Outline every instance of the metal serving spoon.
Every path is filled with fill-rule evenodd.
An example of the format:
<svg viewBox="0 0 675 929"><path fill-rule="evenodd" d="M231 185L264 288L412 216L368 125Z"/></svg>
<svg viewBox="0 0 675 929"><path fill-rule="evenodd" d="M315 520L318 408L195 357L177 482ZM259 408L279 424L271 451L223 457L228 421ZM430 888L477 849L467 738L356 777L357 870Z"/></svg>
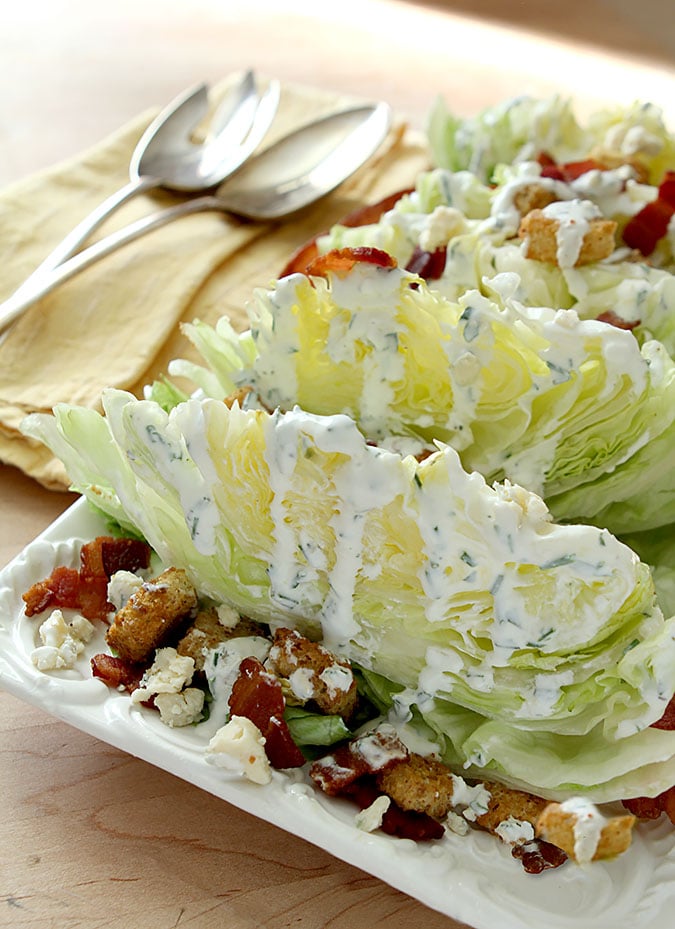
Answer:
<svg viewBox="0 0 675 929"><path fill-rule="evenodd" d="M299 210L326 195L356 171L379 147L390 127L391 115L388 105L382 103L352 107L321 118L291 133L249 160L236 174L219 187L215 194L199 197L147 216L102 239L35 281L33 287L15 295L0 306L0 332L37 300L94 262L150 231L189 214L207 211L223 212L258 221L276 220Z"/></svg>
<svg viewBox="0 0 675 929"><path fill-rule="evenodd" d="M259 96L253 73L249 69L227 93L212 118L207 137L199 145L192 140L193 131L208 112L208 86L202 83L182 93L163 109L144 132L131 157L129 168L130 181L107 198L76 226L41 263L13 295L33 292L36 280L71 257L96 229L119 208L137 195L159 187L182 192L199 192L216 186L241 166L259 145L270 126L277 110L280 93L279 82L272 81L263 95Z"/></svg>

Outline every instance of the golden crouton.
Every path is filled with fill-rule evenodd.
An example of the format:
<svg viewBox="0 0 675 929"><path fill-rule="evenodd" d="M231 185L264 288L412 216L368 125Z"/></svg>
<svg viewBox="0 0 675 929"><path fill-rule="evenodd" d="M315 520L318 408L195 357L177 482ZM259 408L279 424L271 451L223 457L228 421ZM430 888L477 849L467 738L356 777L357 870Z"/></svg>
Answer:
<svg viewBox="0 0 675 929"><path fill-rule="evenodd" d="M197 607L197 595L184 570L171 567L152 580L145 582L139 589L117 613L106 635L107 644L123 659L133 663L146 663L156 649L163 646L173 633L177 632L184 621Z"/></svg>
<svg viewBox="0 0 675 929"><path fill-rule="evenodd" d="M550 190L540 184L534 183L529 183L518 189L514 196L514 205L522 217L535 209L542 209L557 199L556 195Z"/></svg>
<svg viewBox="0 0 675 929"><path fill-rule="evenodd" d="M552 802L547 804L536 821L535 830L537 836L563 849L570 858L579 861L576 846L575 825L584 813L565 809L561 804ZM591 848L590 860L597 860L612 857L622 853L631 845L632 831L636 818L629 814L619 815L606 819L589 803L587 816L597 817L602 826L595 848Z"/></svg>
<svg viewBox="0 0 675 929"><path fill-rule="evenodd" d="M434 818L441 819L458 804L452 771L438 760L413 753L407 758L378 777L378 786L403 809L426 813ZM500 824L511 817L534 825L538 817L549 801L492 781L482 783L487 798L488 812L476 816L475 823L482 828L494 833Z"/></svg>
<svg viewBox="0 0 675 929"><path fill-rule="evenodd" d="M412 752L408 758L380 774L378 778L378 785L400 808L427 814L437 819L442 819L453 808L453 780L451 771L439 761Z"/></svg>
<svg viewBox="0 0 675 929"><path fill-rule="evenodd" d="M525 253L527 258L558 265L558 244L557 235L560 224L558 219L548 216L540 209L534 209L522 218L518 233L521 238L525 239ZM589 228L583 238L578 255L574 263L575 267L608 258L614 250L616 223L612 220L594 218L589 221Z"/></svg>
<svg viewBox="0 0 675 929"><path fill-rule="evenodd" d="M263 636L267 635L265 627L245 617L240 618L238 622L231 628L226 627L220 620L215 608L198 611L194 621L180 640L176 647L178 654L193 658L196 670L203 670L205 657L204 651L213 649L223 642L233 638L253 636Z"/></svg>
<svg viewBox="0 0 675 929"><path fill-rule="evenodd" d="M323 713L338 715L348 719L356 710L358 698L357 687L349 663L338 658L321 645L306 638L295 630L281 628L276 630L268 661L268 668L279 676L288 679L294 693L298 697L314 701Z"/></svg>
<svg viewBox="0 0 675 929"><path fill-rule="evenodd" d="M494 833L500 824L511 817L522 822L527 822L534 826L539 816L547 805L548 801L529 793L511 788L496 782L486 782L484 786L490 795L487 812L476 817L476 823L483 828Z"/></svg>

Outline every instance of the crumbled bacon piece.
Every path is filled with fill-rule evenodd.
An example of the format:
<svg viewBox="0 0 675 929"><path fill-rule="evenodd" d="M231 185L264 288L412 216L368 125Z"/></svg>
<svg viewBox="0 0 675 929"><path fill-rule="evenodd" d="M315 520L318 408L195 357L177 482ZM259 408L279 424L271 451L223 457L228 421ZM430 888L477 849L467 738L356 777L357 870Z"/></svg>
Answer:
<svg viewBox="0 0 675 929"><path fill-rule="evenodd" d="M377 223L383 214L391 209L400 198L412 192L412 189L405 189L388 196L377 202L357 209L339 220L339 225L352 228ZM318 236L316 236L296 250L287 263L279 276L283 277L295 273L301 273L306 274L308 266L319 255L317 242Z"/></svg>
<svg viewBox="0 0 675 929"><path fill-rule="evenodd" d="M392 800L388 808L383 815L380 828L387 834L416 841L429 841L442 838L445 832L443 825L425 813L402 809ZM366 809L379 797L384 795L370 777L360 779L343 794L356 802L360 809Z"/></svg>
<svg viewBox="0 0 675 929"><path fill-rule="evenodd" d="M675 696L673 696L667 705L662 717L649 727L664 730L675 730Z"/></svg>
<svg viewBox="0 0 675 929"><path fill-rule="evenodd" d="M91 666L93 676L102 680L109 686L113 688L123 688L130 693L138 688L144 670L142 666L134 664L106 653L98 653L91 658Z"/></svg>
<svg viewBox="0 0 675 929"><path fill-rule="evenodd" d="M642 797L627 799L622 801L623 806L631 813L639 819L651 820L659 818L664 811L672 823L675 824L675 785L655 797Z"/></svg>
<svg viewBox="0 0 675 929"><path fill-rule="evenodd" d="M334 249L316 258L308 265L306 273L311 276L325 276L329 270L341 277L349 273L357 263L369 263L385 268L391 268L396 267L396 259L381 249L364 246L351 248Z"/></svg>
<svg viewBox="0 0 675 929"><path fill-rule="evenodd" d="M48 578L37 582L21 596L25 603L25 612L27 616L32 616L41 612L50 606L65 608L79 608L79 571L61 566L56 568Z"/></svg>
<svg viewBox="0 0 675 929"><path fill-rule="evenodd" d="M333 796L341 795L362 776L379 774L408 757L408 751L393 729L382 727L372 732L338 746L334 752L315 761L312 765L309 772L311 778L327 794Z"/></svg>
<svg viewBox="0 0 675 929"><path fill-rule="evenodd" d="M255 724L265 739L265 751L272 766L276 768L300 767L306 761L300 750L294 743L287 724L283 716L285 704L280 682L275 676L266 671L260 661L252 656L243 660L229 700L230 714L245 717Z"/></svg>
<svg viewBox="0 0 675 929"><path fill-rule="evenodd" d="M67 608L78 609L88 620L105 619L112 608L107 601L107 584L113 574L120 570L134 571L148 566L150 558L150 549L147 544L133 539L101 536L81 547L79 571L61 566L56 568L48 578L38 582L22 595L27 616L32 616L48 608Z"/></svg>
<svg viewBox="0 0 675 929"><path fill-rule="evenodd" d="M658 819L661 815L663 811L658 797L651 798L645 797L627 799L622 801L622 805L631 813L639 819L644 820L651 820Z"/></svg>
<svg viewBox="0 0 675 929"><path fill-rule="evenodd" d="M418 275L427 281L440 279L445 269L447 254L447 246L442 246L431 252L424 251L417 245L405 269Z"/></svg>
<svg viewBox="0 0 675 929"><path fill-rule="evenodd" d="M309 771L311 779L329 796L341 796L352 800L362 809L368 808L379 796L386 795L379 787L375 777L408 758L408 751L392 729L381 728L337 747L334 752L314 762ZM427 813L403 809L390 798L391 802L382 819L381 829L388 834L417 841L427 841L440 838L444 835L444 827Z"/></svg>
<svg viewBox="0 0 675 929"><path fill-rule="evenodd" d="M617 329L625 329L631 332L640 325L640 319L623 319L614 312L614 310L604 310L606 311L595 318L601 323L607 323Z"/></svg>
<svg viewBox="0 0 675 929"><path fill-rule="evenodd" d="M525 843L515 845L512 849L512 857L521 860L524 870L531 874L538 874L545 870L560 867L567 859L566 853L558 847L541 839L534 839Z"/></svg>
<svg viewBox="0 0 675 929"><path fill-rule="evenodd" d="M151 550L147 543L136 539L124 538L100 537L101 559L103 571L109 578L119 570L125 570L134 572L140 569L144 569L149 566Z"/></svg>
<svg viewBox="0 0 675 929"><path fill-rule="evenodd" d="M594 159L590 158L582 160L560 164L556 162L551 156L545 153L541 153L538 158L539 163L542 165L541 176L551 178L569 183L591 170L606 170L606 166Z"/></svg>
<svg viewBox="0 0 675 929"><path fill-rule="evenodd" d="M645 205L626 225L623 232L623 238L626 244L632 248L639 250L643 255L648 256L654 251L660 239L666 235L671 219L675 211L675 171L667 171L658 189L658 194L655 200Z"/></svg>
<svg viewBox="0 0 675 929"><path fill-rule="evenodd" d="M318 235L298 248L293 254L281 271L279 277L282 278L295 273L306 274L307 268L319 255L317 239L318 241Z"/></svg>
<svg viewBox="0 0 675 929"><path fill-rule="evenodd" d="M596 318L597 320L608 324L620 329L631 331L640 325L640 320L630 321L624 319L611 310L607 310L600 314Z"/></svg>
<svg viewBox="0 0 675 929"><path fill-rule="evenodd" d="M675 787L671 787L659 795L659 801L663 810L668 817L671 823L675 825Z"/></svg>

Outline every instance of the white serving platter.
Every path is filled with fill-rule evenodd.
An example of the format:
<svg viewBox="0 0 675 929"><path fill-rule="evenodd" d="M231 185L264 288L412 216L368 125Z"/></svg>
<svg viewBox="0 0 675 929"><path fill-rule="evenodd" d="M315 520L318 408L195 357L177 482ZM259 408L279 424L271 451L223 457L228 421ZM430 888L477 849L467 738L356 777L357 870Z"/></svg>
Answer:
<svg viewBox="0 0 675 929"><path fill-rule="evenodd" d="M44 673L35 669L30 655L38 643L39 617L26 618L21 593L60 564L77 565L80 544L106 532L105 526L81 499L0 572L0 687L95 737L171 773L377 877L436 910L479 929L672 929L675 910L675 829L665 820L638 826L632 848L617 860L580 867L572 863L539 875L527 875L506 846L487 833L473 831L462 837L449 832L437 842L422 843L359 830L354 823L355 806L325 797L312 786L303 769L288 773L275 771L272 783L263 787L232 777L204 760L204 749L213 731L213 720L185 729L170 729L161 723L156 712L133 706L127 694L112 690L90 675L89 657L104 648L103 626L73 670Z"/></svg>

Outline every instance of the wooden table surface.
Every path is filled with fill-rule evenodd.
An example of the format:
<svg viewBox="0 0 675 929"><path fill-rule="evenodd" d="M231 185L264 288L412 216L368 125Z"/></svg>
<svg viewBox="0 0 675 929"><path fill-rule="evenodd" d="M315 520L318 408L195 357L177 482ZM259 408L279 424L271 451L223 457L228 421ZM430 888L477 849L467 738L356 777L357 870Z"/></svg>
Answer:
<svg viewBox="0 0 675 929"><path fill-rule="evenodd" d="M462 114L514 94L560 91L577 95L589 106L610 100L652 99L673 118L675 99L675 41L671 0L645 0L638 5L617 0L567 0L563 5L541 2L406 3L393 0L346 0L329 4L292 0L118 0L105 4L73 0L23 0L4 9L0 40L0 185L79 151L148 106L166 102L181 89L202 79L212 82L247 65L283 79L386 100L420 128L433 98L440 91ZM460 925L321 851L250 816L172 776L90 737L0 692L0 782L3 786L0 825L0 926L15 929L121 929L138 924L146 929L210 929L365 927L451 929ZM11 468L0 466L0 564L4 565L71 503L71 495L50 493Z"/></svg>

